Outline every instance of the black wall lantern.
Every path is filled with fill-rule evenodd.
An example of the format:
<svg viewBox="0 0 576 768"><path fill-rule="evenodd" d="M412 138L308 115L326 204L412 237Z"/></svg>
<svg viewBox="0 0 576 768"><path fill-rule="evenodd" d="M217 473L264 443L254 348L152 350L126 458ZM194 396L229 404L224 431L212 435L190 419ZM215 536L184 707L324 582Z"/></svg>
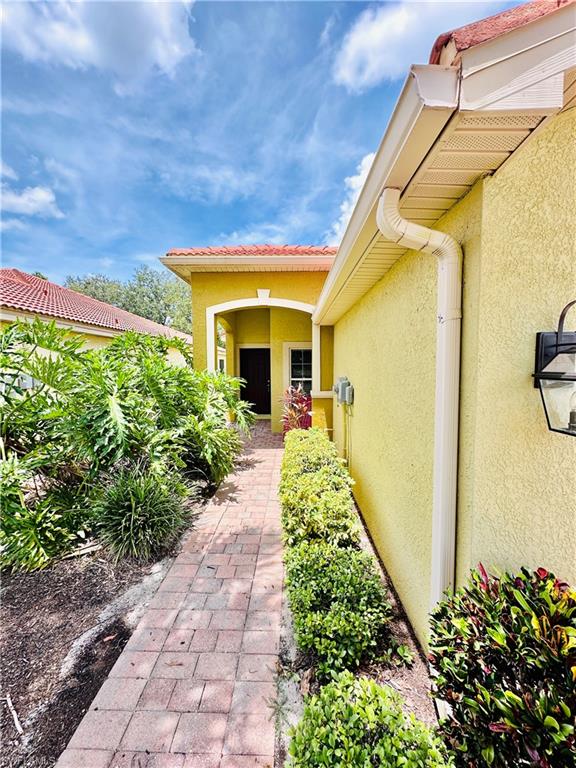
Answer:
<svg viewBox="0 0 576 768"><path fill-rule="evenodd" d="M570 308L576 305L576 300L566 305L560 315L557 332L541 332L537 334L535 370L534 376L535 384L539 389L550 430L568 435L576 436L576 332L564 332L564 320Z"/></svg>

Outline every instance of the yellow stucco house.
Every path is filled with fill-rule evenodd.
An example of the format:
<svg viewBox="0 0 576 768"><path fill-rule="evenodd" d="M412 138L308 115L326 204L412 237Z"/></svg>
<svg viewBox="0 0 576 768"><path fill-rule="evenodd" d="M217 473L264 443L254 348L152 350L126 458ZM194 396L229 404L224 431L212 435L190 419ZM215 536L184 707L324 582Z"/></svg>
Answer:
<svg viewBox="0 0 576 768"><path fill-rule="evenodd" d="M419 638L425 643L428 611L448 586L462 582L478 560L493 568L547 567L566 580L576 583L576 443L569 434L550 431L534 381L536 333L555 330L560 312L576 295L576 4L541 0L440 36L428 65L412 66L337 254L328 248L288 247L191 248L170 251L162 262L191 285L196 365L215 368L217 323L226 330L228 371L247 378L247 395L279 431L280 395L290 381L303 381L312 394L314 422L330 430L354 477L356 501ZM336 397L331 388L343 378L351 383Z"/></svg>

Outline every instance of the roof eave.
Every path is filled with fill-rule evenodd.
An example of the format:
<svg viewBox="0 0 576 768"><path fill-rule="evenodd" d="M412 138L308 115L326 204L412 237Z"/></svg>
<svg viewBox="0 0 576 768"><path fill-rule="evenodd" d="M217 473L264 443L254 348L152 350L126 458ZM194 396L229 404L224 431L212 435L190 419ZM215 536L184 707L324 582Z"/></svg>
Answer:
<svg viewBox="0 0 576 768"><path fill-rule="evenodd" d="M332 305L357 267L368 245L378 234L375 217L377 203L383 188L392 187L404 191L438 141L451 116L459 112L510 113L551 115L562 109L564 73L576 65L576 25L573 5L566 5L556 11L508 33L462 52L458 67L435 65L412 67L353 213L331 270L327 278L313 317L315 323L335 324L343 312L330 310Z"/></svg>
<svg viewBox="0 0 576 768"><path fill-rule="evenodd" d="M410 70L371 168L352 215L320 297L313 318L314 323L321 323L333 299L354 269L356 255L363 252L371 237L365 225L370 221L375 222L377 202L384 186L404 189L437 139L458 105L459 77L457 68L438 65L413 65Z"/></svg>

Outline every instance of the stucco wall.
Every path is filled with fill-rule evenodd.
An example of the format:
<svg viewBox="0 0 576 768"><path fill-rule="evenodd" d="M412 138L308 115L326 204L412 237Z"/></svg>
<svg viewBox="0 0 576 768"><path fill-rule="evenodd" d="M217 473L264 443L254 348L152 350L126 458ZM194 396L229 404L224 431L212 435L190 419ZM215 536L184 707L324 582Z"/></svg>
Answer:
<svg viewBox="0 0 576 768"><path fill-rule="evenodd" d="M284 354L284 342L311 342L312 334L311 318L307 313L281 308L270 308L271 367L271 402L272 430L278 432L282 430L281 420L282 406L281 401L283 393L288 384L289 375Z"/></svg>
<svg viewBox="0 0 576 768"><path fill-rule="evenodd" d="M537 391L532 387L535 335L538 330L554 330L560 309L576 295L576 205L574 180L576 172L576 109L555 117L493 176L478 185L436 225L462 242L464 257L461 402L457 558L457 581L462 582L471 566L480 560L492 567L546 566L576 584L576 441L548 431ZM355 404L351 410L348 440L343 407L334 412L335 438L342 453L349 447L352 474L357 482L355 493L380 553L420 639L425 643L429 594L435 346L436 266L433 257L409 252L335 327L334 376L347 375L355 386Z"/></svg>
<svg viewBox="0 0 576 768"><path fill-rule="evenodd" d="M576 439L548 431L538 392L533 387L535 334L542 330L555 330L561 308L576 296L576 108L554 118L484 184L481 269L477 315L476 367L466 371L465 390L476 390L472 500L466 492L471 515L468 563L464 558L464 545L458 573L480 560L507 569L544 566L576 585ZM567 318L569 328L576 328L576 315ZM466 313L475 311L467 301Z"/></svg>
<svg viewBox="0 0 576 768"><path fill-rule="evenodd" d="M270 310L266 308L251 309L241 310L236 313L235 338L236 344L255 343L270 343Z"/></svg>
<svg viewBox="0 0 576 768"><path fill-rule="evenodd" d="M326 276L326 272L252 272L248 273L198 273L193 275L191 279L193 318L194 353L194 365L201 369L206 367L206 308L213 305L244 298L256 298L257 289L269 289L271 297L290 299L315 305Z"/></svg>
<svg viewBox="0 0 576 768"><path fill-rule="evenodd" d="M355 400L347 419L345 406L334 406L334 438L341 452L347 454L355 482L354 493L378 550L415 627L421 637L425 636L430 560L435 346L435 263L433 258L409 253L338 322L334 331L334 378L347 375L355 389Z"/></svg>

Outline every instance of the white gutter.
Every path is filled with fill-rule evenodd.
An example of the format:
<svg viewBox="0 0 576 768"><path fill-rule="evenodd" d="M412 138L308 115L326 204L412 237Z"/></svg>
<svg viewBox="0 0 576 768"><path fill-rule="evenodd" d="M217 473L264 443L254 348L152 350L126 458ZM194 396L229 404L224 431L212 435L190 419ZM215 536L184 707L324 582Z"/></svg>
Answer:
<svg viewBox="0 0 576 768"><path fill-rule="evenodd" d="M399 212L400 189L385 188L379 200L376 217L378 228L386 239L410 249L434 255L438 260L436 373L432 531L432 566L430 600L433 607L442 598L443 593L454 586L457 496L459 401L460 387L460 347L462 304L462 251L457 241L448 234L407 221Z"/></svg>
<svg viewBox="0 0 576 768"><path fill-rule="evenodd" d="M374 217L378 198L383 187L405 187L445 127L458 105L460 79L458 68L438 65L413 65L405 82L374 160L319 298L312 318L313 322L323 324L328 310L349 277L368 246L375 227Z"/></svg>

